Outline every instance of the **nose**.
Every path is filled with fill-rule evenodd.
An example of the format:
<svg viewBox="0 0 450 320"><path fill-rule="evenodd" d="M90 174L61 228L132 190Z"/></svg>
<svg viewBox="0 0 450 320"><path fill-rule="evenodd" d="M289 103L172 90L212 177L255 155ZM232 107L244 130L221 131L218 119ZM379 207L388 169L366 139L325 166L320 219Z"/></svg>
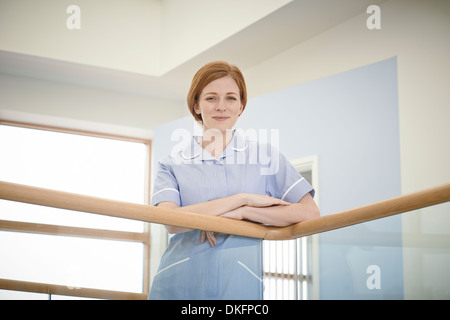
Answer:
<svg viewBox="0 0 450 320"><path fill-rule="evenodd" d="M224 99L219 99L219 100L216 106L216 110L219 111L225 111L226 109L226 100Z"/></svg>

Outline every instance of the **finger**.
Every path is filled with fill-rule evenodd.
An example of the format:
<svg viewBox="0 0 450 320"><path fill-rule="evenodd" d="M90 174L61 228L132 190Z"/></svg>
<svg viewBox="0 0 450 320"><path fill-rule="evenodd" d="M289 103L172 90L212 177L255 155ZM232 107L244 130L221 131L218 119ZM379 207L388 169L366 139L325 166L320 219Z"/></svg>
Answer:
<svg viewBox="0 0 450 320"><path fill-rule="evenodd" d="M214 246L214 242L212 238L212 236L210 232L207 232L207 234L208 240L212 248Z"/></svg>
<svg viewBox="0 0 450 320"><path fill-rule="evenodd" d="M268 196L272 202L273 205L290 205L291 203L285 201L280 199Z"/></svg>
<svg viewBox="0 0 450 320"><path fill-rule="evenodd" d="M280 205L290 205L291 203L281 200L280 201Z"/></svg>
<svg viewBox="0 0 450 320"><path fill-rule="evenodd" d="M210 236L212 240L214 243L215 245L217 243L217 239L216 239L214 231L213 233L212 231Z"/></svg>
<svg viewBox="0 0 450 320"><path fill-rule="evenodd" d="M201 236L201 243L204 243L206 239L206 232L204 231L202 231Z"/></svg>
<svg viewBox="0 0 450 320"><path fill-rule="evenodd" d="M214 247L217 242L214 236L214 233L212 232L207 232L207 234L208 240L212 248L213 247Z"/></svg>
<svg viewBox="0 0 450 320"><path fill-rule="evenodd" d="M210 236L208 236L208 241L211 247L214 247L215 243L214 242Z"/></svg>

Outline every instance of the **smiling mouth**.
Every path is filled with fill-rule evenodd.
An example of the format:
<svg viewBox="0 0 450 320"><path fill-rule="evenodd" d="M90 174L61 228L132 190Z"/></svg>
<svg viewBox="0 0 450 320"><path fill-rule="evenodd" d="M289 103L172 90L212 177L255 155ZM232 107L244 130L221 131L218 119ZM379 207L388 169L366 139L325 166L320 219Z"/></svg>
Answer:
<svg viewBox="0 0 450 320"><path fill-rule="evenodd" d="M212 118L218 121L224 121L230 118L228 117L214 117Z"/></svg>

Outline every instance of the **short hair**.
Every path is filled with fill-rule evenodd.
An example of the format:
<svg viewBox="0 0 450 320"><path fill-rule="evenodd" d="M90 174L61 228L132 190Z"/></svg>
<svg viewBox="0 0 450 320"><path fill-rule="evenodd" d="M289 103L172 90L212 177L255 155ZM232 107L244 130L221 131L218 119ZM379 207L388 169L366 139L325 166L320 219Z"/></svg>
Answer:
<svg viewBox="0 0 450 320"><path fill-rule="evenodd" d="M195 106L198 102L199 97L204 88L211 82L226 76L232 77L236 82L240 92L240 98L244 111L247 101L247 94L245 81L243 76L238 67L223 61L214 61L216 62L211 62L205 65L197 71L193 78L190 89L187 96L187 101L188 107L195 120L202 121L201 113L200 115L195 112Z"/></svg>

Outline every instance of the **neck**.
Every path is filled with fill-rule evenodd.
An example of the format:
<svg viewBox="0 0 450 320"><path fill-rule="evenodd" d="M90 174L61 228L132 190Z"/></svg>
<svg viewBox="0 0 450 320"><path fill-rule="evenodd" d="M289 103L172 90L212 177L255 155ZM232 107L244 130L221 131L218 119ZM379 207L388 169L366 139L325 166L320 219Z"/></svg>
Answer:
<svg viewBox="0 0 450 320"><path fill-rule="evenodd" d="M232 129L227 129L223 131L216 129L208 129L204 131L202 142L202 148L209 152L212 155L217 158L222 154L228 144L231 140L233 136Z"/></svg>

